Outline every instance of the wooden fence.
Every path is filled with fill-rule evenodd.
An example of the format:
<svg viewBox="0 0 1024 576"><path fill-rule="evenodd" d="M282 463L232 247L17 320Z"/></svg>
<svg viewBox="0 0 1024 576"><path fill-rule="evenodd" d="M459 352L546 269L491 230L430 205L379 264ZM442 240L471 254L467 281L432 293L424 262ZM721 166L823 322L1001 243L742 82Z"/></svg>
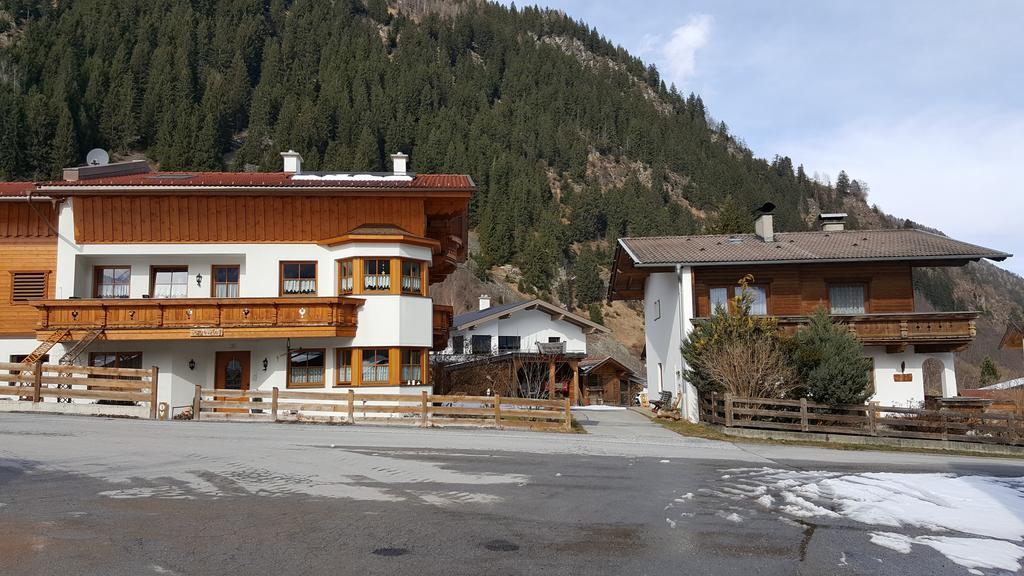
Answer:
<svg viewBox="0 0 1024 576"><path fill-rule="evenodd" d="M156 366L149 369L137 369L45 364L38 362L33 364L0 362L0 397L15 397L15 403L3 406L9 409L38 408L41 403L52 412L82 412L74 409L89 402L74 402L78 400L137 405L142 402L148 405L148 417L155 419L157 415L157 386L159 370ZM145 416L147 412L134 411L133 415ZM45 402L45 398L55 398L57 402Z"/></svg>
<svg viewBox="0 0 1024 576"><path fill-rule="evenodd" d="M734 397L728 394L701 397L702 420L731 427L897 438L939 440L1017 445L1024 445L1024 417L1011 413L988 412L984 413L882 406L875 404L830 406L811 402L806 399L793 400Z"/></svg>
<svg viewBox="0 0 1024 576"><path fill-rule="evenodd" d="M426 427L433 426L456 425L555 431L571 431L571 412L568 400L543 400L492 396L431 395L424 391L419 394L383 394L285 390L238 390L206 389L196 386L192 409L195 419L258 421L320 421L353 423L359 419L370 422L408 423Z"/></svg>

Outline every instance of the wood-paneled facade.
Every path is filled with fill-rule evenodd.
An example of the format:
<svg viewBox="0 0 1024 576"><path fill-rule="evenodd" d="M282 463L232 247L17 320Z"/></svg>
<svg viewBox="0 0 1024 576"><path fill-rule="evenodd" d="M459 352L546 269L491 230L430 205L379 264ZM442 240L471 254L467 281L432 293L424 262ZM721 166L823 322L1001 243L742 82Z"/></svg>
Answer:
<svg viewBox="0 0 1024 576"><path fill-rule="evenodd" d="M712 313L709 294L712 287L733 287L749 273L753 278L751 284L766 287L768 314L774 316L809 316L820 306L829 309L829 284L861 284L865 286L865 314L909 313L914 311L912 266L909 262L879 262L877 263L764 265L754 266L694 267L694 289L697 317L707 317Z"/></svg>
<svg viewBox="0 0 1024 576"><path fill-rule="evenodd" d="M17 273L40 272L45 274L46 297L50 297L54 294L56 282L55 276L57 243L56 228L56 213L53 204L47 200L34 200L30 203L26 199L5 199L0 202L0 338L34 338L34 330L38 316L35 308L27 302L14 300L14 284Z"/></svg>

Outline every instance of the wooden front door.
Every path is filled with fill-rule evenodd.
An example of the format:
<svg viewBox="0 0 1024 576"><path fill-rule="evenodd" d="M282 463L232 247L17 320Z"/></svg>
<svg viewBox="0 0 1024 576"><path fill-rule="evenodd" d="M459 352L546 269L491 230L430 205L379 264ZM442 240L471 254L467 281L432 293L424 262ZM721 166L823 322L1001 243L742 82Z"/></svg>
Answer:
<svg viewBox="0 0 1024 576"><path fill-rule="evenodd" d="M250 383L249 379L250 373L250 351L217 351L216 355L215 368L215 388L230 390L248 390ZM246 412L246 409L231 409L223 408L215 411L234 412ZM228 401L232 400L247 401L243 398L234 398L218 397L214 399Z"/></svg>

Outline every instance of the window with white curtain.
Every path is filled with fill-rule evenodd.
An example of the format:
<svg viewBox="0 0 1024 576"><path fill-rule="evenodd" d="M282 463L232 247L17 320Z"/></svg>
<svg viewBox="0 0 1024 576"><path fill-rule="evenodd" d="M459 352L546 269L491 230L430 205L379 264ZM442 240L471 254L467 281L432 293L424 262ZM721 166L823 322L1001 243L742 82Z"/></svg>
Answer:
<svg viewBox="0 0 1024 576"><path fill-rule="evenodd" d="M865 285L851 283L849 284L833 284L829 285L829 292L830 312L833 314L861 314L865 313Z"/></svg>
<svg viewBox="0 0 1024 576"><path fill-rule="evenodd" d="M746 292L750 298L751 305L750 310L750 314L754 316L765 316L768 314L767 305L767 290L762 286L746 286Z"/></svg>
<svg viewBox="0 0 1024 576"><path fill-rule="evenodd" d="M720 307L722 311L728 311L729 307L729 289L726 287L716 287L710 289L710 311L712 316Z"/></svg>
<svg viewBox="0 0 1024 576"><path fill-rule="evenodd" d="M286 296L305 295L316 295L317 289L317 267L315 262L287 262L282 264L282 294Z"/></svg>
<svg viewBox="0 0 1024 576"><path fill-rule="evenodd" d="M363 262L363 275L364 291L391 291L390 259L365 259Z"/></svg>

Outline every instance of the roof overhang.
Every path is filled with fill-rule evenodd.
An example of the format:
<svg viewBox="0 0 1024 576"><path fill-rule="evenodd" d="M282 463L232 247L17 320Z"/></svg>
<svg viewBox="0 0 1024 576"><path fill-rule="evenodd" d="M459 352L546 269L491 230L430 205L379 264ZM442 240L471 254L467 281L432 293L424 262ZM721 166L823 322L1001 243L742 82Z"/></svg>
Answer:
<svg viewBox="0 0 1024 576"><path fill-rule="evenodd" d="M497 319L505 318L523 310L539 310L550 315L553 321L564 321L582 328L586 334L603 333L611 333L608 328L549 303L539 299L534 299L510 308L497 309L493 314L488 314L460 324L456 324L452 327L457 330L468 330Z"/></svg>
<svg viewBox="0 0 1024 576"><path fill-rule="evenodd" d="M1011 322L1008 326L1000 342L1000 349L1024 349L1024 327L1015 324Z"/></svg>

